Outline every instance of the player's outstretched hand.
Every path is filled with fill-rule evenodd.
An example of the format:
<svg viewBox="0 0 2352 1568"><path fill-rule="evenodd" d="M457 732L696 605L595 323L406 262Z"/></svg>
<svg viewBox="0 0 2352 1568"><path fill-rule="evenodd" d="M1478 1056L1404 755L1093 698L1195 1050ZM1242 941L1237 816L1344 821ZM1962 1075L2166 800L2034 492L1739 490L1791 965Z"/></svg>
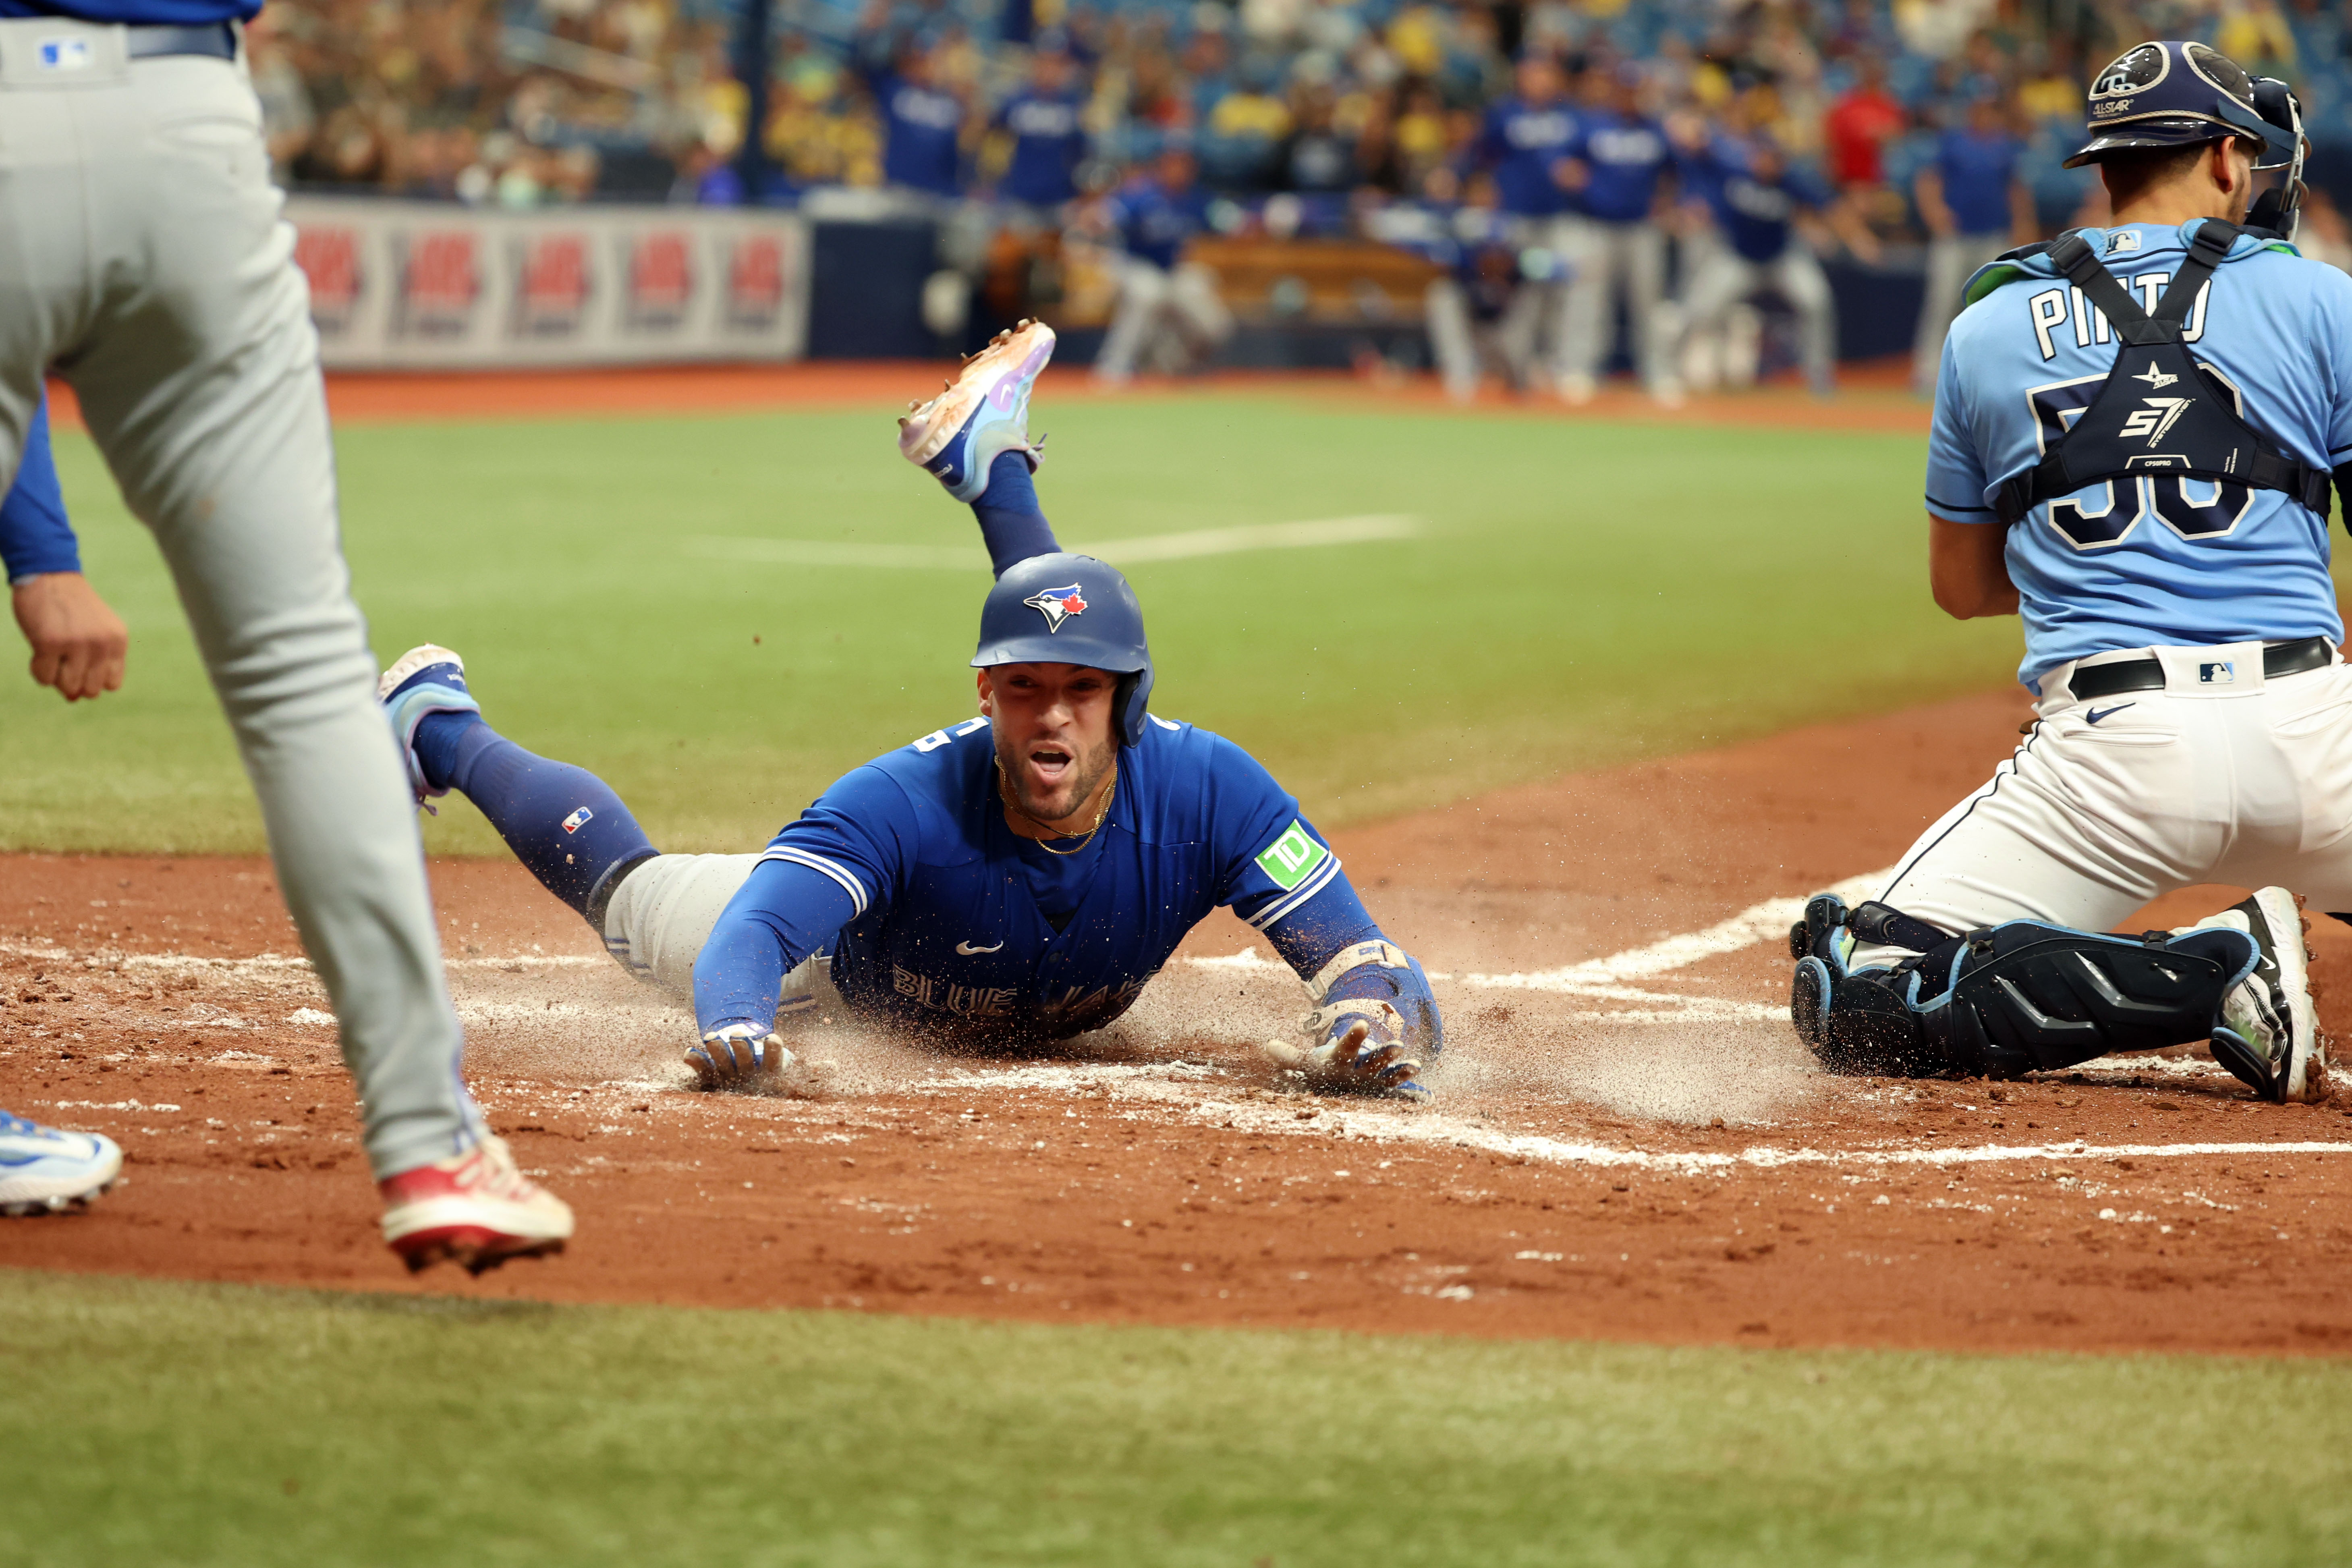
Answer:
<svg viewBox="0 0 2352 1568"><path fill-rule="evenodd" d="M701 1043L686 1053L685 1061L696 1070L703 1089L744 1089L777 1090L785 1089L796 1058L777 1035L751 1025L727 1025L705 1036Z"/></svg>
<svg viewBox="0 0 2352 1568"><path fill-rule="evenodd" d="M1356 1016L1321 1045L1312 1048L1269 1039L1262 1047L1263 1055L1278 1066L1302 1073L1310 1088L1322 1092L1412 1092L1423 1064L1410 1058L1401 1043L1374 1041L1370 1021Z"/></svg>
<svg viewBox="0 0 2352 1568"><path fill-rule="evenodd" d="M37 684L54 687L68 701L93 698L121 687L127 653L128 627L79 572L41 574L16 584L11 595L16 618L32 649L30 673Z"/></svg>

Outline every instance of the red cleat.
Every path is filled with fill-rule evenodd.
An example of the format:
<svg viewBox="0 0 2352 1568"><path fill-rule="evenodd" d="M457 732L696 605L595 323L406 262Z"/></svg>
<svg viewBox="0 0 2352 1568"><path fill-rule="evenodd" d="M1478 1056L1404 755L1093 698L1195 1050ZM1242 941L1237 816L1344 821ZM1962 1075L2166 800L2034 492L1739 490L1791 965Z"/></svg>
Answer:
<svg viewBox="0 0 2352 1568"><path fill-rule="evenodd" d="M476 1276L511 1258L561 1253L574 1226L570 1207L521 1175L503 1141L487 1135L475 1150L388 1177L378 1184L387 1206L383 1220L384 1239L414 1273L442 1260L455 1261Z"/></svg>

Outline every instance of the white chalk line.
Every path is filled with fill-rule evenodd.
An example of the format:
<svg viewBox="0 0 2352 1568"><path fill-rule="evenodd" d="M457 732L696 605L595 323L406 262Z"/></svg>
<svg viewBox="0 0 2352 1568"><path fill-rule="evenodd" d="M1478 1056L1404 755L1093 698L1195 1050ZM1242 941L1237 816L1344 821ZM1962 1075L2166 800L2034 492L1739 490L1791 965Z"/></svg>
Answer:
<svg viewBox="0 0 2352 1568"><path fill-rule="evenodd" d="M1412 539L1423 531L1418 519L1402 514L1368 514L1340 518L1189 531L1068 545L1067 550L1124 566L1265 550L1313 547ZM687 542L694 554L747 563L890 570L982 572L990 565L986 552L968 547L751 538L736 536L696 536Z"/></svg>

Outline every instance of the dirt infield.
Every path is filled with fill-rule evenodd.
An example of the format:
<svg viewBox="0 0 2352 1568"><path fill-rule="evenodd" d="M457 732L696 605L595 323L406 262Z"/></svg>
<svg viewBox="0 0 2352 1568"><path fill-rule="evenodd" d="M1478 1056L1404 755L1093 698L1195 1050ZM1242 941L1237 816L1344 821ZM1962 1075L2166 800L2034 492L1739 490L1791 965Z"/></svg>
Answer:
<svg viewBox="0 0 2352 1568"><path fill-rule="evenodd" d="M345 424L635 416L803 408L896 410L940 367L934 361L669 367L589 371L350 374L328 377L329 400L335 421ZM1240 391L1295 396L1360 412L1388 409L1480 417L1513 408L1528 416L1566 419L1588 417L1806 429L1927 434L1928 407L1906 393L1908 364L1895 368L1874 365L1848 369L1837 398L1819 401L1780 385L1693 398L1681 409L1661 410L1631 387L1613 386L1576 410L1545 398L1513 399L1494 387L1468 407L1449 403L1433 378L1364 378L1348 373L1230 372L1177 381L1147 382L1114 394L1097 388L1081 367L1050 369L1042 386L1055 400L1112 396L1132 399ZM52 382L53 418L65 428L82 427L71 388Z"/></svg>
<svg viewBox="0 0 2352 1568"><path fill-rule="evenodd" d="M684 1089L685 1015L612 966L584 926L509 865L453 861L434 868L475 1080L493 1121L582 1215L572 1253L471 1282L446 1270L410 1283L370 1234L374 1212L330 1016L257 862L18 857L0 863L0 1105L121 1138L131 1180L87 1215L0 1224L0 1262L65 1269L548 1299L818 1307L1033 1319L1271 1325L1761 1344L2335 1352L2352 1345L2351 1126L2338 1107L2262 1107L2196 1050L2126 1059L2008 1087L1831 1079L1813 1071L1784 1019L1788 898L1880 868L2013 743L2021 700L2003 694L1532 787L1339 836L1341 854L1386 924L1439 973L1451 1044L1430 1108L1337 1104L1286 1090L1248 1048L1301 1009L1297 985L1229 918L1202 929L1122 1026L1051 1059L960 1059L820 1023L805 1041L829 1081L813 1100L704 1096ZM2352 930L2318 922L2321 985L2352 996ZM2149 921L2182 921L2234 895L2211 889L2172 898ZM1824 799L1821 778L1873 779Z"/></svg>

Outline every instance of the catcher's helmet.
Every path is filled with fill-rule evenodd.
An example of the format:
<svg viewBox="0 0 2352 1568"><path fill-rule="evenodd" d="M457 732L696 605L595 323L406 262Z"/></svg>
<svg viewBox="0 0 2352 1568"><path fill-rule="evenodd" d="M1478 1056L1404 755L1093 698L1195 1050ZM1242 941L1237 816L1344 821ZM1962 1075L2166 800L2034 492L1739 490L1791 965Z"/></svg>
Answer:
<svg viewBox="0 0 2352 1568"><path fill-rule="evenodd" d="M978 648L971 663L975 668L1025 662L1061 662L1097 668L1120 676L1114 712L1122 744L1139 743L1154 675L1140 608L1130 584L1117 569L1094 557L1059 552L1029 558L1006 570L992 588L982 606Z"/></svg>
<svg viewBox="0 0 2352 1568"><path fill-rule="evenodd" d="M2096 162L2109 153L2130 149L2185 146L2232 137L2260 143L2256 169L2284 168L2299 162L2302 141L2298 105L2287 85L2273 79L2254 79L2232 59L2199 42L2147 41L2126 51L2100 72L2090 91L2087 132L2091 140L2065 162L2068 169Z"/></svg>

